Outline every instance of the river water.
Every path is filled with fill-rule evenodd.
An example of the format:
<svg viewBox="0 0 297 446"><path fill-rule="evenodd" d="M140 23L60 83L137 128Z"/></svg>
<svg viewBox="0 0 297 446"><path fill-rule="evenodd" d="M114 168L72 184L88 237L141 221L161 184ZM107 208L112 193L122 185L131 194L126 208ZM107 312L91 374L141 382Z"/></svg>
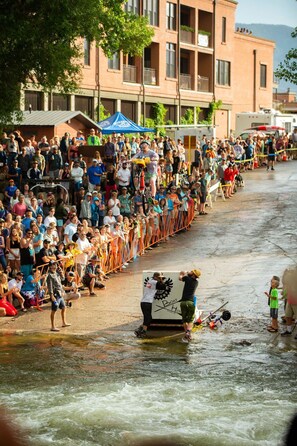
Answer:
<svg viewBox="0 0 297 446"><path fill-rule="evenodd" d="M291 416L297 410L296 377L297 341L266 332L270 311L263 291L268 290L271 275L281 275L286 266L297 263L297 228L296 224L297 192L296 162L278 164L275 173L259 170L245 174L246 187L227 203L218 199L208 216L199 217L190 230L142 257L128 268L128 272L109 281L106 293L101 294L88 314L88 300L84 298L70 312L72 335L51 334L48 330L50 313L44 312L1 322L0 349L0 401L12 414L18 425L25 429L31 446L87 446L132 445L140 439L162 437L175 439L181 444L189 446L279 446ZM197 267L203 271L198 290L198 304L206 311L219 307L226 300L233 317L215 332L206 327L198 331L190 345L181 343L181 335L174 332L154 332L149 340L136 340L132 331L140 322L139 300L143 270L178 271ZM92 333L84 332L85 324ZM14 334L13 329L24 334Z"/></svg>
<svg viewBox="0 0 297 446"><path fill-rule="evenodd" d="M1 403L8 407L17 423L27 430L31 445L44 446L53 444L62 446L121 445L130 445L139 439L160 437L177 439L181 444L197 446L226 445L244 446L257 445L275 446L280 444L288 421L296 408L296 342L287 343L275 334L268 343L239 322L227 323L216 332L204 328L195 334L193 342L189 345L183 344L176 332L158 333L156 338L145 340L136 340L131 332L106 332L90 337L74 336L59 338L39 336L10 336L1 338Z"/></svg>

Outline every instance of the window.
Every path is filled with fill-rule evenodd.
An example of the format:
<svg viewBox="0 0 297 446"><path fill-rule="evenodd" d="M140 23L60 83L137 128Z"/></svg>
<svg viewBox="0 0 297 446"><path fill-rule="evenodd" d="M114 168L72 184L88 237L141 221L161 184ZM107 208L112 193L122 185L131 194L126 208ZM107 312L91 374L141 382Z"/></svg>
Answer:
<svg viewBox="0 0 297 446"><path fill-rule="evenodd" d="M159 0L144 0L143 3L143 15L147 16L149 21L149 24L155 26L159 26Z"/></svg>
<svg viewBox="0 0 297 446"><path fill-rule="evenodd" d="M119 52L117 52L113 54L112 58L109 58L108 61L108 67L109 69L120 70L120 65Z"/></svg>
<svg viewBox="0 0 297 446"><path fill-rule="evenodd" d="M41 92L25 91L25 110L28 110L30 105L31 105L33 111L38 110L42 110L42 94Z"/></svg>
<svg viewBox="0 0 297 446"><path fill-rule="evenodd" d="M222 43L226 43L226 17L222 17Z"/></svg>
<svg viewBox="0 0 297 446"><path fill-rule="evenodd" d="M221 60L216 60L216 83L219 85L225 85L230 86L230 66L231 66L230 62Z"/></svg>
<svg viewBox="0 0 297 446"><path fill-rule="evenodd" d="M260 64L260 87L262 88L266 88L267 86L267 66L263 64Z"/></svg>
<svg viewBox="0 0 297 446"><path fill-rule="evenodd" d="M53 96L53 110L69 110L69 97L64 95L54 93Z"/></svg>
<svg viewBox="0 0 297 446"><path fill-rule="evenodd" d="M125 4L125 12L130 13L137 15L139 15L139 0L127 0L127 2Z"/></svg>
<svg viewBox="0 0 297 446"><path fill-rule="evenodd" d="M78 110L82 112L92 118L94 117L94 108L93 99L92 97L82 96L75 96L75 110Z"/></svg>
<svg viewBox="0 0 297 446"><path fill-rule="evenodd" d="M84 38L84 65L90 65L90 43L88 39Z"/></svg>
<svg viewBox="0 0 297 446"><path fill-rule="evenodd" d="M166 26L168 30L176 30L176 4L168 2L166 4Z"/></svg>
<svg viewBox="0 0 297 446"><path fill-rule="evenodd" d="M172 43L166 43L166 76L170 78L176 78L176 45Z"/></svg>

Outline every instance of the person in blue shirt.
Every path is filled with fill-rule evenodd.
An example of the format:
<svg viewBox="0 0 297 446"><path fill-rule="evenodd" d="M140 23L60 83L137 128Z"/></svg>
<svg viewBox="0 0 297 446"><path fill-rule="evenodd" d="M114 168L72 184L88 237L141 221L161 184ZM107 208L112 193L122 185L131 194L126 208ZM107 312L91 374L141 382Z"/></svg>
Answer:
<svg viewBox="0 0 297 446"><path fill-rule="evenodd" d="M165 186L161 185L160 185L159 189L156 194L155 199L159 201L163 198L166 198L166 190Z"/></svg>
<svg viewBox="0 0 297 446"><path fill-rule="evenodd" d="M8 173L8 177L14 179L14 181L18 188L20 188L22 177L22 172L20 167L18 167L18 160L16 159L14 159L12 164L9 168Z"/></svg>
<svg viewBox="0 0 297 446"><path fill-rule="evenodd" d="M32 226L30 226L32 221L36 221L36 219L32 217L32 212L31 210L27 210L25 216L22 220L22 225L24 229L24 233L25 232Z"/></svg>
<svg viewBox="0 0 297 446"><path fill-rule="evenodd" d="M14 179L10 178L12 179L9 179L9 185L5 188L4 193L4 199L3 204L9 207L10 207L10 201L13 196L14 196L15 192L18 188L15 184Z"/></svg>
<svg viewBox="0 0 297 446"><path fill-rule="evenodd" d="M87 174L89 182L89 191L92 192L95 188L96 185L100 185L101 183L101 177L105 170L103 163L98 163L98 159L93 159L92 165L87 169Z"/></svg>

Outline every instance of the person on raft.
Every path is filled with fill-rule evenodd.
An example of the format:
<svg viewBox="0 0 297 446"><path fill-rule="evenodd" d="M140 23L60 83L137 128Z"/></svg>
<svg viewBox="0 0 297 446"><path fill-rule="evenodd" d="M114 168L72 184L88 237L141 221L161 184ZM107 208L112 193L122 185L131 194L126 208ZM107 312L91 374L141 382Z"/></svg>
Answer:
<svg viewBox="0 0 297 446"><path fill-rule="evenodd" d="M133 332L136 336L141 338L146 337L147 330L151 322L152 318L152 305L155 295L158 290L162 290L166 289L166 284L164 281L164 275L160 272L154 272L153 277L146 281L144 288L143 295L141 302L141 308L143 315L143 324Z"/></svg>
<svg viewBox="0 0 297 446"><path fill-rule="evenodd" d="M183 325L185 333L183 340L183 342L188 342L192 340L191 331L193 327L193 323L195 314L195 302L194 304L195 296L195 292L198 286L198 279L201 274L201 270L195 269L189 272L181 271L179 275L179 280L184 282L184 286L180 305L182 316Z"/></svg>

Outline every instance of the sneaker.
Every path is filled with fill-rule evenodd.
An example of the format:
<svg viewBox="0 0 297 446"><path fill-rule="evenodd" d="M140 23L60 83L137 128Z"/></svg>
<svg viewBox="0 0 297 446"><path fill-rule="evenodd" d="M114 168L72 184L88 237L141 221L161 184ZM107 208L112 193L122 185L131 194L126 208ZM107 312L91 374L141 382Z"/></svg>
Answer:
<svg viewBox="0 0 297 446"><path fill-rule="evenodd" d="M189 341L185 335L182 339L182 342L185 343L189 343Z"/></svg>
<svg viewBox="0 0 297 446"><path fill-rule="evenodd" d="M127 262L126 262L122 265L127 266L130 264Z"/></svg>
<svg viewBox="0 0 297 446"><path fill-rule="evenodd" d="M286 330L280 334L282 335L280 336L290 336L292 333L287 330Z"/></svg>
<svg viewBox="0 0 297 446"><path fill-rule="evenodd" d="M271 170L274 171L275 170L272 166Z"/></svg>

